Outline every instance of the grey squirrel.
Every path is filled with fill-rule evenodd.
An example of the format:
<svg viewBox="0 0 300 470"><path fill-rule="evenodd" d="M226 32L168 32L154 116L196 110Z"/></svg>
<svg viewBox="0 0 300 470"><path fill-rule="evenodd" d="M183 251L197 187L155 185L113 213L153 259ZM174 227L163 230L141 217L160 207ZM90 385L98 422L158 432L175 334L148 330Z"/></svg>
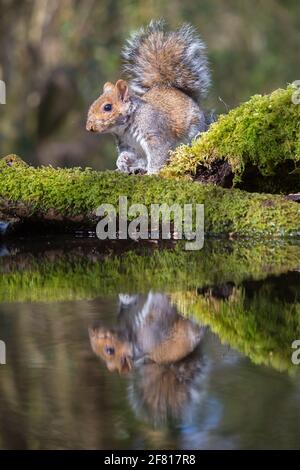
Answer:
<svg viewBox="0 0 300 470"><path fill-rule="evenodd" d="M198 133L206 130L206 122L204 113L199 106L206 94L211 81L207 61L205 45L190 25L184 25L174 32L166 32L164 21L151 21L149 25L132 34L122 51L124 62L124 70L128 77L128 83L121 79L114 84L109 82L104 85L102 94L90 107L86 127L88 131L103 133L112 133L116 138L118 150L117 169L126 173L143 172L149 174L157 174L168 161L170 150L174 149L178 144L190 142Z"/></svg>

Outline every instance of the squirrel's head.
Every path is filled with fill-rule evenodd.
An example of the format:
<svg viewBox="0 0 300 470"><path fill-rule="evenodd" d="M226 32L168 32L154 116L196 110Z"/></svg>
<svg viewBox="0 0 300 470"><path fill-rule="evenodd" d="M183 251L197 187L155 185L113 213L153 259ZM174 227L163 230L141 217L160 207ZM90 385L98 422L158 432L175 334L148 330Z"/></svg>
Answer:
<svg viewBox="0 0 300 470"><path fill-rule="evenodd" d="M124 80L118 80L115 85L109 82L105 83L103 89L103 93L91 106L88 113L86 128L88 131L100 133L104 133L113 132L119 128L123 127L128 121L130 104L130 97L127 82Z"/></svg>
<svg viewBox="0 0 300 470"><path fill-rule="evenodd" d="M121 335L118 332L102 327L90 328L89 333L91 345L94 352L97 356L104 360L109 371L119 371L119 373L126 373L133 368L132 345L127 341L122 339Z"/></svg>

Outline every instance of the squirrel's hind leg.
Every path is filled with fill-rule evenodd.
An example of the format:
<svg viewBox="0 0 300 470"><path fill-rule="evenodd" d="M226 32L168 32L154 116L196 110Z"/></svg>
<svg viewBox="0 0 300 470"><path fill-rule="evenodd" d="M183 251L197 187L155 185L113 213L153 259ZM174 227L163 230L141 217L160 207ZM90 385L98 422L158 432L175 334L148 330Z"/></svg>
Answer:
<svg viewBox="0 0 300 470"><path fill-rule="evenodd" d="M161 169L166 165L169 158L169 152L174 147L167 143L162 144L162 139L152 139L148 141L144 141L143 147L147 157L147 174L149 175L154 174L158 174Z"/></svg>

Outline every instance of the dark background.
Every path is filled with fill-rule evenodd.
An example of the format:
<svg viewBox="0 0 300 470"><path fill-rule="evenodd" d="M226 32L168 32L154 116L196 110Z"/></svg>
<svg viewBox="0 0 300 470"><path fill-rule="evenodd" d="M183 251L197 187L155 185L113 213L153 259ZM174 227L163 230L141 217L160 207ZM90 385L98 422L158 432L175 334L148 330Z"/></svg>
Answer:
<svg viewBox="0 0 300 470"><path fill-rule="evenodd" d="M91 135L85 131L85 120L88 107L101 91L104 81L114 81L120 77L120 49L129 32L155 18L164 17L172 29L185 21L191 22L199 31L207 44L213 79L213 86L205 107L214 109L219 113L237 105L254 93L265 93L300 78L300 2L296 0L256 0L252 1L190 0L162 0L158 1L132 0L0 0L0 78L7 83L7 105L0 105L0 156L10 153L18 153L27 161L36 164L51 164L55 166L91 166L97 168L114 168L116 158L112 137Z"/></svg>

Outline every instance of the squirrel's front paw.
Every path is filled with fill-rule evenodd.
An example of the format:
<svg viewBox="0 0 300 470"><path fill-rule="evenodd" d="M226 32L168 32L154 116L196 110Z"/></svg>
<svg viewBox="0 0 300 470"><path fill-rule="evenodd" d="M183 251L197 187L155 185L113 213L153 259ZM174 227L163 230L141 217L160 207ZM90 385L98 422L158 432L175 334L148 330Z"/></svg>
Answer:
<svg viewBox="0 0 300 470"><path fill-rule="evenodd" d="M119 156L116 163L118 170L122 172L129 173L131 172L131 169L135 159L135 156L129 152L122 152Z"/></svg>

